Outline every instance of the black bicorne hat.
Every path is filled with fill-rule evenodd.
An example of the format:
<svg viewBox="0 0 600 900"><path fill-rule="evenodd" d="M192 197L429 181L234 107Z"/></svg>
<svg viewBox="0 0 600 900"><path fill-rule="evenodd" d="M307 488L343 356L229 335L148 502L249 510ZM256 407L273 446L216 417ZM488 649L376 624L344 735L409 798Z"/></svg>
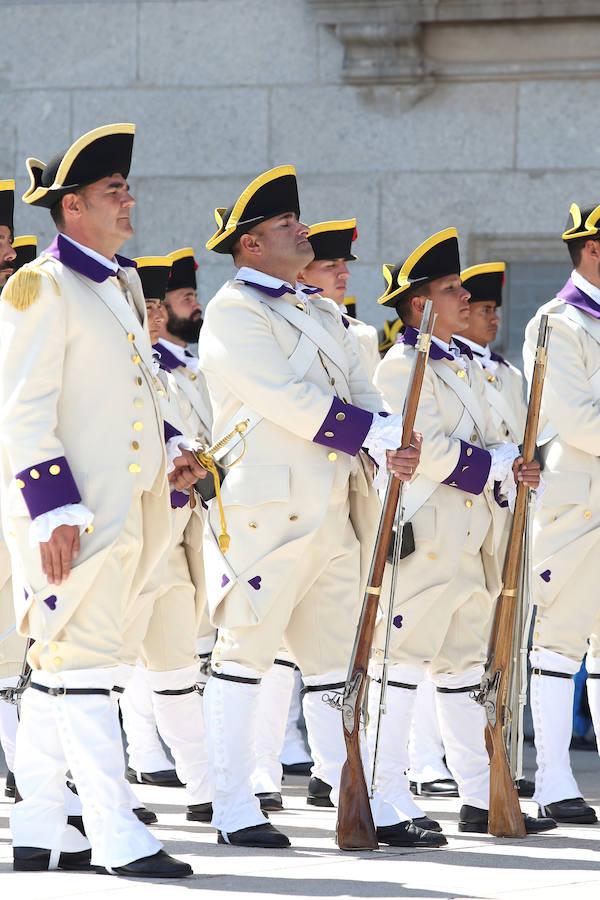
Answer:
<svg viewBox="0 0 600 900"><path fill-rule="evenodd" d="M460 261L457 229L450 227L434 234L416 248L402 264L396 265L383 264L383 273L386 283L386 290L378 300L379 304L395 307L402 294L412 288L451 274L460 275Z"/></svg>
<svg viewBox="0 0 600 900"><path fill-rule="evenodd" d="M162 302L165 297L172 261L169 257L161 256L147 256L134 259L137 264L137 269L142 285L144 296L146 300L158 300Z"/></svg>
<svg viewBox="0 0 600 900"><path fill-rule="evenodd" d="M37 159L29 158L26 162L30 178L30 186L22 197L23 201L31 205L50 208L65 194L119 172L126 179L130 170L135 130L135 125L128 123L119 123L102 126L91 131L76 140L66 152L59 154L46 164Z"/></svg>
<svg viewBox="0 0 600 900"><path fill-rule="evenodd" d="M233 206L228 208L216 208L215 219L219 228L206 244L206 249L221 253L231 253L232 247L240 236L267 219L293 211L299 218L300 212L295 168L289 164L271 169L254 179L242 193Z"/></svg>
<svg viewBox="0 0 600 900"><path fill-rule="evenodd" d="M502 305L502 290L505 279L506 264L502 262L492 262L472 266L464 270L460 274L463 287L471 294L470 303L489 301L494 301L498 307Z"/></svg>
<svg viewBox="0 0 600 900"><path fill-rule="evenodd" d="M14 203L15 181L11 179L0 180L0 224L9 228L12 234L14 231Z"/></svg>
<svg viewBox="0 0 600 900"><path fill-rule="evenodd" d="M38 243L36 235L22 235L15 238L13 242L13 248L16 253L16 259L10 264L15 272L27 263L33 262L37 255L37 245Z"/></svg>
<svg viewBox="0 0 600 900"><path fill-rule="evenodd" d="M190 247L186 247L175 251L167 255L172 263L170 271L167 292L179 289L197 289L196 271L198 267L194 257L194 250Z"/></svg>
<svg viewBox="0 0 600 900"><path fill-rule="evenodd" d="M352 252L352 243L358 236L356 228L356 218L346 220L337 220L318 223L310 226L308 239L312 246L315 254L314 260L328 260L343 259L347 261L352 261L358 259Z"/></svg>
<svg viewBox="0 0 600 900"><path fill-rule="evenodd" d="M596 206L590 206L583 209L576 203L572 203L570 207L568 220L566 228L562 235L562 239L566 242L581 238L596 238L600 233L600 205Z"/></svg>

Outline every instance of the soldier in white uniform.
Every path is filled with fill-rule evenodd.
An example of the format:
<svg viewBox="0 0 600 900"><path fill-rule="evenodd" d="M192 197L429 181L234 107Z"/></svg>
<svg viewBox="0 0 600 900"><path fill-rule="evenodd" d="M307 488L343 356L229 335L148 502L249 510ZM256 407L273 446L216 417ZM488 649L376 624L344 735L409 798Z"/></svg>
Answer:
<svg viewBox="0 0 600 900"><path fill-rule="evenodd" d="M379 750L378 783L416 818L420 811L410 796L406 775L408 734L417 686L428 669L436 688L437 709L448 765L456 780L463 803L459 821L460 831L486 831L489 796L489 763L484 741L485 711L469 696L479 685L486 656L492 609L501 587L501 563L497 552L507 516L498 501L515 488L515 477L536 488L539 480L539 464L522 465L516 444L499 444L486 401L481 369L472 363L471 350L452 336L469 322L469 293L461 286L457 231L449 227L426 240L400 265L383 267L387 288L379 302L395 308L404 324L404 333L378 367L374 381L393 413L403 408L418 333L417 327L426 299L431 299L437 315L416 423L424 438L419 473L406 490L404 502L409 528L394 599L388 712L383 718ZM382 624L377 634L373 668L370 744L373 749L381 673ZM553 821L524 818L529 832L555 827ZM415 547L408 546L411 531Z"/></svg>
<svg viewBox="0 0 600 900"><path fill-rule="evenodd" d="M142 655L158 729L174 756L177 776L186 787L188 804L185 818L190 821L210 821L212 817L212 782L208 769L200 682L200 663L196 650L196 631L205 606L204 578L201 572L200 584L194 583L195 559L201 554L204 513L202 504L198 502L191 508L189 492L171 491L172 533L169 547L149 578L142 594L147 625L142 648ZM195 424L187 418L188 405L179 390L172 373L160 369L158 374L161 384L158 393L168 438L181 448L196 449L199 445ZM136 260L147 306L151 341L156 342L161 320L159 308L166 290L171 261L168 257L143 257Z"/></svg>
<svg viewBox="0 0 600 900"><path fill-rule="evenodd" d="M113 685L122 683L140 651L138 594L171 536L163 422L155 392L144 298L134 264L115 253L132 232L130 212L134 202L127 185L135 128L132 124L106 125L84 135L46 165L35 159L27 160L31 182L23 200L50 210L59 232L47 251L8 280L0 302L0 455L2 516L16 580L26 587L16 607L18 628L36 641L28 654L34 676L22 702L15 767L16 786L22 798L10 815L16 869L81 868L92 862L117 875L167 877L191 874L191 868L170 858L131 810ZM77 783L88 840L67 823L62 791L67 768ZM190 451L180 451L168 480L177 489L188 487L202 470Z"/></svg>
<svg viewBox="0 0 600 900"><path fill-rule="evenodd" d="M313 258L307 227L300 223L295 169L284 165L256 177L230 208L216 210L218 232L206 243L209 250L232 254L238 270L208 305L199 343L200 364L206 377L214 413L213 439L230 437L219 460L228 468L221 492L225 517L212 502L205 544L207 591L212 621L220 629L205 697L211 761L216 778L213 825L219 830L219 842L248 846L286 847L290 841L264 818L252 788L253 755L251 751L261 675L270 668L283 643L301 669L305 684L304 711L312 749L335 795L345 755L339 714L323 702L323 693L344 684L380 508L361 447L368 446L385 468L387 450L400 442L400 418L379 415L380 397L370 384L349 343L336 303L309 295L296 283L297 273ZM413 828L389 804L377 823L381 842L438 846L437 836ZM418 448L390 453L386 462L400 478L409 478L418 461Z"/></svg>
<svg viewBox="0 0 600 900"><path fill-rule="evenodd" d="M536 791L534 796L540 807L540 814L551 815L559 821L590 825L598 821L594 809L584 801L571 769L569 757L574 689L573 680L587 651L588 696L596 733L600 735L600 596L598 592L597 564L600 535L600 420L598 416L600 346L600 205L583 209L575 203L571 206L567 228L563 234L574 268L569 279L554 299L543 305L526 328L524 355L526 377L531 378L540 315L548 314L551 333L538 439L541 448L546 486L543 505L537 512L534 533L534 598L537 608L531 654L531 699L537 755Z"/></svg>

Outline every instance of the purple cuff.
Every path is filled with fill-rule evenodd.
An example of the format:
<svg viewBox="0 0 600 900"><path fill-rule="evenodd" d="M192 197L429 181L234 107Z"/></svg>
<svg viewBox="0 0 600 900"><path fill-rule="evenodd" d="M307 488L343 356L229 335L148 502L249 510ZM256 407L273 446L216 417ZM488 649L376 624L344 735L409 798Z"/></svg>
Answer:
<svg viewBox="0 0 600 900"><path fill-rule="evenodd" d="M166 420L164 423L164 435L165 445L173 437L182 435L182 433L168 422Z"/></svg>
<svg viewBox="0 0 600 900"><path fill-rule="evenodd" d="M31 517L33 519L49 511L65 505L80 503L82 499L67 461L65 457L58 457L35 465L17 473L15 477Z"/></svg>
<svg viewBox="0 0 600 900"><path fill-rule="evenodd" d="M314 438L313 442L353 455L357 454L362 447L367 434L371 427L373 419L373 413L352 405L344 403L338 398L334 397L330 410Z"/></svg>
<svg viewBox="0 0 600 900"><path fill-rule="evenodd" d="M189 495L188 493L176 490L172 490L170 494L170 501L172 509L177 509L185 507L189 502Z"/></svg>
<svg viewBox="0 0 600 900"><path fill-rule="evenodd" d="M466 442L460 439L461 449L458 464L451 473L442 483L476 495L481 494L487 482L491 465L491 455L488 451Z"/></svg>

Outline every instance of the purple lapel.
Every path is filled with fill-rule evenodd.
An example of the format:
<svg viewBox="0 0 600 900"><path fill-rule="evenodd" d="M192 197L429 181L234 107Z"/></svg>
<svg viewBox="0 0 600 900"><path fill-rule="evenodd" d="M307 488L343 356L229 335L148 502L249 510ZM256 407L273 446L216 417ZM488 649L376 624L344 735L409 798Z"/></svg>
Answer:
<svg viewBox="0 0 600 900"><path fill-rule="evenodd" d="M451 354L443 350L439 345L432 341L430 345L429 358L433 360L446 359L453 361L456 358ZM403 333L398 338L396 343L405 343L410 346L415 346L418 335L418 330L408 325ZM462 353L472 359L473 355L471 349L455 338L452 338Z"/></svg>
<svg viewBox="0 0 600 900"><path fill-rule="evenodd" d="M264 285L247 280L241 280L241 283L245 284L273 298L279 298L289 293L294 295L295 291L283 284L278 288L269 287Z"/></svg>
<svg viewBox="0 0 600 900"><path fill-rule="evenodd" d="M74 271L97 283L102 283L109 277L115 274L111 269L86 254L59 233L54 240L44 252L52 256ZM128 258L116 255L115 259L121 267L136 267L136 263Z"/></svg>
<svg viewBox="0 0 600 900"><path fill-rule="evenodd" d="M159 343L153 345L153 350L158 354L160 367L163 371L171 372L175 369L182 367L186 368L186 365L167 348L163 345Z"/></svg>
<svg viewBox="0 0 600 900"><path fill-rule="evenodd" d="M594 318L600 319L600 306L581 290L575 286L570 277L559 293L557 293L557 297L563 300L570 305L579 309Z"/></svg>

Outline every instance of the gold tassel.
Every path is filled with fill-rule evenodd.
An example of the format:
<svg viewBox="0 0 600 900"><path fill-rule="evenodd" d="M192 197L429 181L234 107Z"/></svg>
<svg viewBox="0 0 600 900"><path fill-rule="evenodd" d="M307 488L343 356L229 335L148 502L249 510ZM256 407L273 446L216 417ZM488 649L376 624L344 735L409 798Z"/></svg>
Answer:
<svg viewBox="0 0 600 900"><path fill-rule="evenodd" d="M245 452L245 443L243 436L249 424L249 420L244 420L235 426L233 430L222 438L218 443L207 449L195 451L196 458L203 467L212 474L214 480L215 496L219 510L221 532L218 539L219 547L222 553L226 553L229 548L231 539L228 533L224 509L221 494L221 482L218 468L213 455L224 447L237 434L242 435L243 449L239 457L226 467L230 468L241 460Z"/></svg>
<svg viewBox="0 0 600 900"><path fill-rule="evenodd" d="M40 292L42 272L38 265L30 264L25 264L10 278L1 294L1 299L6 301L18 311L25 311L37 300ZM54 277L47 272L42 273L50 280L56 295L60 294L58 285Z"/></svg>

